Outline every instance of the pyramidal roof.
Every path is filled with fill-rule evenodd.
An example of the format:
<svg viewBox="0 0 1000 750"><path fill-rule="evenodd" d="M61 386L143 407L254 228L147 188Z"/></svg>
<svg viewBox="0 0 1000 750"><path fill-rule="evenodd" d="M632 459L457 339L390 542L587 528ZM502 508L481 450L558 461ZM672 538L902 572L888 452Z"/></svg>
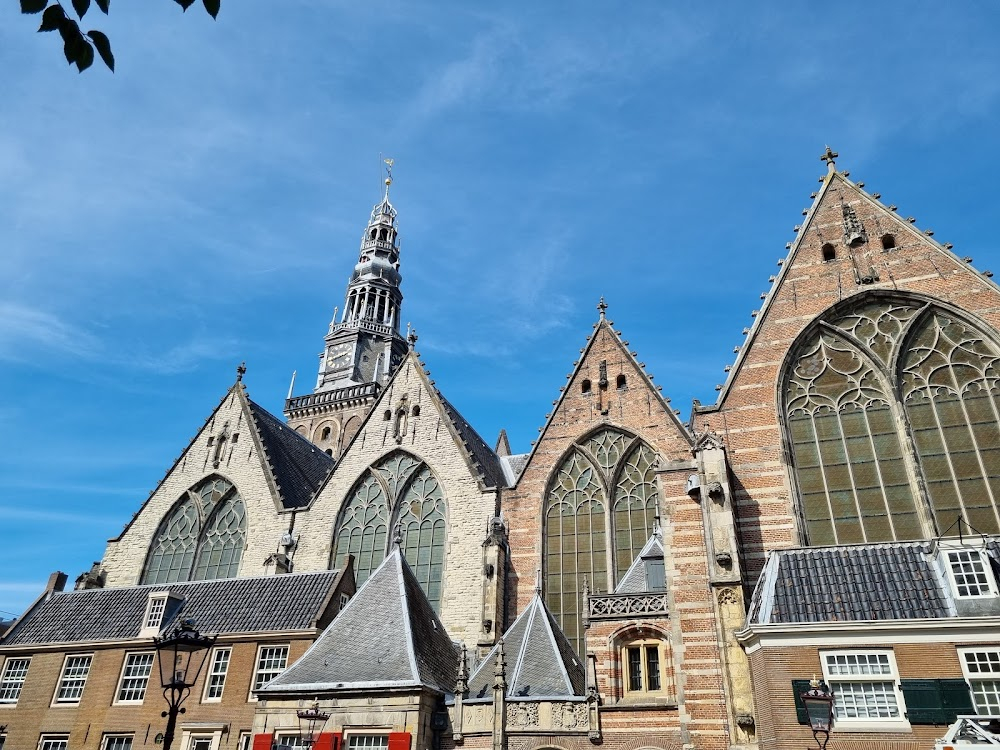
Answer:
<svg viewBox="0 0 1000 750"><path fill-rule="evenodd" d="M643 563L644 559L658 557L662 560L664 551L658 532L654 532L650 537L614 590L614 594L641 593L648 591L645 567Z"/></svg>
<svg viewBox="0 0 1000 750"><path fill-rule="evenodd" d="M261 690L262 694L340 691L424 686L446 693L452 692L458 669L458 650L425 596L411 569L397 548L392 551L306 653L290 667Z"/></svg>
<svg viewBox="0 0 1000 750"><path fill-rule="evenodd" d="M508 661L507 676L507 698L511 700L552 698L565 699L585 697L585 673L584 666L543 601L539 592L503 636L505 654ZM469 691L467 701L492 700L495 660L500 645L496 645L469 678Z"/></svg>

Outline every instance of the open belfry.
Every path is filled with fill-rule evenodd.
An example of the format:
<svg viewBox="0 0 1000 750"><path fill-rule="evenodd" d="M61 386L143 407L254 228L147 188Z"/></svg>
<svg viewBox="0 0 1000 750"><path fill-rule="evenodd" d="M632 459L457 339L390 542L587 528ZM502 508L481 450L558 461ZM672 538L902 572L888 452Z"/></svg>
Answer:
<svg viewBox="0 0 1000 750"><path fill-rule="evenodd" d="M324 338L315 389L289 394L281 420L250 398L244 366L100 562L69 586L60 572L0 640L0 750L176 748L195 750L311 748L318 750L584 750L801 750L816 739L840 750L928 748L965 714L1000 717L1000 291L990 278L838 168L837 153L827 147L822 180L712 404L695 403L687 422L654 381L601 297L590 330L579 332L579 353L565 352L570 371L532 444L514 451L505 433L486 441L431 380L412 329L401 334L402 282L398 216L390 200L391 170L362 235L358 260ZM200 644L196 669L165 661L176 643ZM826 695L829 727L816 729L810 695ZM166 711L171 684L184 702Z"/></svg>

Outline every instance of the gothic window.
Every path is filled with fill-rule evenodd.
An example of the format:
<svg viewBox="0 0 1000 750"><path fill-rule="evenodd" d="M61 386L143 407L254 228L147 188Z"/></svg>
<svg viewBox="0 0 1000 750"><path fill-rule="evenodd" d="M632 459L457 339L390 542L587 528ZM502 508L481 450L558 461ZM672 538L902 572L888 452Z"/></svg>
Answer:
<svg viewBox="0 0 1000 750"><path fill-rule="evenodd" d="M401 549L432 606L438 611L441 602L447 515L446 501L438 481L427 465L411 455L400 451L392 454L367 470L345 501L336 532L333 563L335 567L343 566L348 554L355 555L355 573L358 586L367 580L391 549L393 530L398 524L402 539Z"/></svg>
<svg viewBox="0 0 1000 750"><path fill-rule="evenodd" d="M882 250L890 250L895 248L896 244L895 237L891 234L886 234L881 237Z"/></svg>
<svg viewBox="0 0 1000 750"><path fill-rule="evenodd" d="M823 260L825 262L833 261L836 257L836 251L833 245L829 243L825 243L821 248Z"/></svg>
<svg viewBox="0 0 1000 750"><path fill-rule="evenodd" d="M611 591L627 571L652 532L658 498L654 475L655 453L637 438L607 427L593 434L575 446L556 470L544 503L544 579L546 602L558 619L566 635L579 647L582 640L580 621L581 595L585 576L592 591Z"/></svg>
<svg viewBox="0 0 1000 750"><path fill-rule="evenodd" d="M911 297L866 297L861 302L812 328L798 343L787 367L783 389L786 434L790 445L805 537L813 545L916 539L944 532L959 516L983 533L997 533L1000 527L996 500L1000 499L1000 479L991 478L989 468L1000 460L1000 350L987 335L972 325ZM923 525L930 516L933 528Z"/></svg>
<svg viewBox="0 0 1000 750"><path fill-rule="evenodd" d="M162 521L150 547L141 583L154 584L182 581L234 577L238 571L245 543L246 529L245 505L232 483L217 475L203 481L187 492Z"/></svg>

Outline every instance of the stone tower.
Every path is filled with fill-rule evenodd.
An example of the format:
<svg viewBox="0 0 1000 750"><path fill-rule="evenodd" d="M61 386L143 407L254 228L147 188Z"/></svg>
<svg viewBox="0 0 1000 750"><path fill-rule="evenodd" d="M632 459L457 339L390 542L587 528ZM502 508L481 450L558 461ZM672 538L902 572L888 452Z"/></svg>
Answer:
<svg viewBox="0 0 1000 750"><path fill-rule="evenodd" d="M385 180L385 192L382 199L373 209L361 241L359 258L347 287L343 308L336 310L324 340L316 386L312 393L300 396L289 395L285 405L285 415L291 427L337 459L359 428L362 420L384 384L396 369L408 347L399 330L401 302L397 213L389 200L391 170Z"/></svg>

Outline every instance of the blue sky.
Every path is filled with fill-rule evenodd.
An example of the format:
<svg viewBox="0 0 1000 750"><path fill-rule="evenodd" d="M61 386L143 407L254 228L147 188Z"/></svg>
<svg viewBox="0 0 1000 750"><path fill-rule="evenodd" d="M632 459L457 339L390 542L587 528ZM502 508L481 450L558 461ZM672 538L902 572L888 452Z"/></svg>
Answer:
<svg viewBox="0 0 1000 750"><path fill-rule="evenodd" d="M379 198L379 153L396 159L393 199L401 219L404 314L420 335L418 346L438 386L490 442L505 426L517 451L528 449L596 317L595 304L603 293L612 318L686 419L692 397L711 403L733 351L824 169L818 158L827 142L840 152L839 165L983 268L999 269L994 191L1000 111L1000 13L993 3L892 2L823 4L669 3L226 0L215 23L197 5L185 14L169 0L114 4L108 19L93 11L92 25L109 33L119 66L113 76L99 65L81 76L64 67L57 37L33 33L36 22L5 2L0 15L0 540L6 553L0 614L21 612L56 568L74 577L102 555L105 540L123 527L226 390L244 358L250 396L279 415L293 369L302 394L311 385L328 320L343 294L371 204Z"/></svg>

